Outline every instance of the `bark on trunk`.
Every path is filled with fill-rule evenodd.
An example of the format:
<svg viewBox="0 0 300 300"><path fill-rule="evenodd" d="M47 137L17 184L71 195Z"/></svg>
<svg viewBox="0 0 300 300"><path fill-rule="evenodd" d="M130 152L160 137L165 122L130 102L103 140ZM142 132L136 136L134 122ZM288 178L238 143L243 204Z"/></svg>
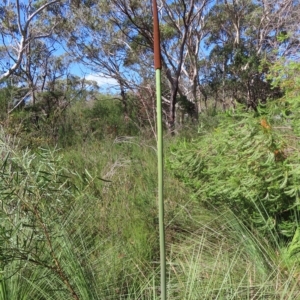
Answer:
<svg viewBox="0 0 300 300"><path fill-rule="evenodd" d="M171 135L175 135L175 128L176 110L176 100L178 89L177 85L176 85L172 87L170 100L169 115L169 130L171 134Z"/></svg>

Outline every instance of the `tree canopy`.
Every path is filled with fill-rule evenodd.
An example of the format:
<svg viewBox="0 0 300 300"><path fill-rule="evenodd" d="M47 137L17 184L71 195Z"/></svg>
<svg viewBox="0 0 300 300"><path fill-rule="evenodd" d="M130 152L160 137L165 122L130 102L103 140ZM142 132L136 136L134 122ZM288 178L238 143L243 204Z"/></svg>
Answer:
<svg viewBox="0 0 300 300"><path fill-rule="evenodd" d="M176 109L180 109L184 115L197 116L207 105L207 99L211 100L215 106L220 105L224 110L238 102L255 110L258 104L280 96L280 88L274 89L267 76L270 66L283 58L287 61L297 61L299 46L299 25L298 18L300 4L298 0L253 0L176 0L172 1L160 0L159 8L162 60L164 116L166 125L173 131L175 124ZM54 0L50 1L31 1L13 0L0 3L0 28L1 82L10 78L15 86L24 86L24 92L18 99L14 99L12 106L26 100L33 104L39 99L38 94L46 90L56 90L56 80L68 78L70 63L80 63L89 72L97 73L114 79L118 85L121 100L125 111L124 115L128 117L128 98L132 95L149 110L153 105L154 84L153 57L152 10L150 1L119 0L81 1Z"/></svg>

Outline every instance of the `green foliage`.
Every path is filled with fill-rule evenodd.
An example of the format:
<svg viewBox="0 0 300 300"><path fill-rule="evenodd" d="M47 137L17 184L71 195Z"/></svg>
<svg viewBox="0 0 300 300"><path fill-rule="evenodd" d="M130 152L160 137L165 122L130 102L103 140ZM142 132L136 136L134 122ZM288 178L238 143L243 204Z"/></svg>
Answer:
<svg viewBox="0 0 300 300"><path fill-rule="evenodd" d="M287 97L299 97L300 87L300 63L296 61L287 61L283 58L274 63L274 64L270 66L270 70L268 75L268 79L272 81L273 86L276 87L280 86L285 92Z"/></svg>
<svg viewBox="0 0 300 300"><path fill-rule="evenodd" d="M102 95L97 100L89 102L79 102L74 104L68 111L63 123L60 125L58 135L58 141L59 145L68 146L85 141L101 140L107 138L116 138L117 136L134 135L138 133L137 128L132 120L131 116L134 117L130 106L130 101L128 104L128 108L130 111L130 115L128 119L125 118L123 103L118 99Z"/></svg>
<svg viewBox="0 0 300 300"><path fill-rule="evenodd" d="M214 131L207 134L200 131L199 137L190 142L182 141L173 145L172 154L168 158L168 166L178 178L193 189L195 197L208 205L223 206L228 206L244 220L251 220L252 225L269 235L271 231L276 235L292 238L298 226L298 219L300 188L300 174L298 134L299 123L298 113L286 116L294 104L299 102L298 98L290 101L277 101L265 107L261 107L258 112L254 114L239 112L232 115L228 114Z"/></svg>
<svg viewBox="0 0 300 300"><path fill-rule="evenodd" d="M157 176L155 166L156 154L152 147L132 138L124 138L114 143L111 139L104 143L86 142L71 149L66 149L64 158L55 150L37 149L34 153L28 150L21 151L11 144L9 136L1 134L0 154L3 159L0 176L1 219L0 240L0 299L76 299L75 294L81 299L115 299L141 290L141 278L151 276L156 267L152 261L157 259L157 229L155 193ZM176 203L176 195L183 196L183 190L169 188L170 193L166 193L166 206L170 208L166 220L171 223L180 207ZM173 186L174 182L169 179L165 181L167 187ZM176 234L170 230L169 236L170 240Z"/></svg>
<svg viewBox="0 0 300 300"><path fill-rule="evenodd" d="M129 137L101 140L86 140L59 151L45 149L20 151L9 136L1 132L0 154L2 158L0 177L1 220L0 235L0 300L58 299L76 299L74 293L81 299L159 299L158 232L156 192L157 179L155 141ZM252 232L229 211L207 210L196 201L191 200L190 192L166 171L165 176L165 190L168 290L171 299L252 299L256 297L278 299L294 299L298 291L297 272L292 261L281 260L281 251L287 257L291 255L297 256L297 234L289 249L282 249L264 239L256 231ZM166 156L169 152L169 141L165 140Z"/></svg>
<svg viewBox="0 0 300 300"><path fill-rule="evenodd" d="M5 125L8 133L20 139L20 147L24 148L29 147L33 149L50 145L69 146L89 140L101 140L105 138L115 138L118 136L138 134L138 128L134 121L137 117L137 113L132 106L132 102L129 100L127 106L129 117L125 118L123 103L119 99L101 95L97 101L81 101L78 99L73 99L72 104L68 102L59 103L59 101L54 99L55 95L59 96L61 95L48 92L43 94L43 100L39 101L34 105L29 105L21 110L16 110L11 114L5 118Z"/></svg>
<svg viewBox="0 0 300 300"><path fill-rule="evenodd" d="M282 43L286 42L290 37L292 35L290 34L285 31L281 31L277 36L277 40Z"/></svg>
<svg viewBox="0 0 300 300"><path fill-rule="evenodd" d="M167 24L161 24L160 27L160 32L161 38L165 40L165 39L169 39L174 38L174 36L178 35L178 33L175 28L166 23Z"/></svg>
<svg viewBox="0 0 300 300"><path fill-rule="evenodd" d="M11 97L12 91L8 88L4 88L0 89L0 119L1 121L5 120L6 116L7 116L8 106L11 99Z"/></svg>
<svg viewBox="0 0 300 300"><path fill-rule="evenodd" d="M34 293L17 296L18 290L14 291L11 285L6 287L6 281L16 274L17 281L26 274L32 274L35 270L34 265L41 271L43 269L47 270L50 276L54 276L61 283L59 284L71 293L76 293L73 284L69 278L70 274L64 267L61 257L63 252L63 222L67 213L71 207L71 199L75 198L76 189L72 186L60 165L60 160L54 152L41 149L38 153L34 154L29 151L25 151L19 154L4 140L5 136L1 138L0 151L3 161L1 168L0 190L1 200L1 227L0 232L1 246L0 251L1 255L2 285L5 289L6 299L28 299L36 294Z"/></svg>
<svg viewBox="0 0 300 300"><path fill-rule="evenodd" d="M20 140L19 147L25 149L28 147L34 149L40 147L46 147L54 141L57 134L57 129L60 123L61 119L60 112L58 111L54 114L49 116L49 118L33 109L26 109L24 110L16 110L7 117L5 121L5 126L8 134L12 135Z"/></svg>
<svg viewBox="0 0 300 300"><path fill-rule="evenodd" d="M192 102L188 100L186 96L181 96L177 97L177 102L180 106L181 109L190 116L192 116L196 114L195 104Z"/></svg>
<svg viewBox="0 0 300 300"><path fill-rule="evenodd" d="M8 116L9 111L13 109L15 106L19 109L24 106L24 102L22 100L28 91L28 88L18 87L12 84L13 80L7 80L9 79L6 80L1 82L0 85L0 122L5 122Z"/></svg>

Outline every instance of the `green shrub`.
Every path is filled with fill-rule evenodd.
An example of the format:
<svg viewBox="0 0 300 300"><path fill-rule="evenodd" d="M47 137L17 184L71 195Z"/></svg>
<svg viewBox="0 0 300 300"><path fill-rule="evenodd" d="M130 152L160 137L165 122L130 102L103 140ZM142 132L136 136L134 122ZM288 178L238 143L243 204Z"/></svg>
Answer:
<svg viewBox="0 0 300 300"><path fill-rule="evenodd" d="M300 193L299 130L298 112L293 109L299 105L299 99L293 99L289 101L279 101L271 103L266 107L260 107L259 111L255 113L239 112L221 119L219 126L212 132L206 133L199 132L199 137L190 142L182 141L174 144L172 148L172 154L168 157L167 164L177 177L194 190L195 197L208 205L221 206L228 206L245 221L250 222L265 233L269 233L292 238L298 225L298 217Z"/></svg>
<svg viewBox="0 0 300 300"><path fill-rule="evenodd" d="M118 136L133 135L138 135L138 129L129 116L128 120L125 118L123 104L118 99L102 95L104 96L99 96L99 99L89 102L78 102L73 104L67 111L64 120L59 124L58 133L58 145L65 147L66 146L71 146L81 142L109 139L114 139Z"/></svg>

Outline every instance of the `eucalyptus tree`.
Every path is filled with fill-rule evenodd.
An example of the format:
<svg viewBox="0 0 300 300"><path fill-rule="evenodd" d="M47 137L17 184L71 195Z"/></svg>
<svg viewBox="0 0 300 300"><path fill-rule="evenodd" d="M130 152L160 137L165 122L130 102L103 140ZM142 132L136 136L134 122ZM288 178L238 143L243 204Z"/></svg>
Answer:
<svg viewBox="0 0 300 300"><path fill-rule="evenodd" d="M151 3L149 1L107 0L101 1L89 1L73 6L70 28L76 28L69 31L68 44L74 54L91 67L93 71L114 78L118 83L122 100L126 108L125 89L141 94L143 90L148 90L154 80L153 63L153 43ZM204 36L205 18L210 0L180 0L166 1L159 2L159 12L161 21L162 59L164 82L168 82L168 87L163 92L164 107L168 109L166 121L171 131L174 129L175 119L175 106L179 95L184 96L189 100L196 101L198 81L198 68L197 63L200 52L200 43Z"/></svg>
<svg viewBox="0 0 300 300"><path fill-rule="evenodd" d="M211 10L209 20L211 30L206 41L208 47L212 49L210 53L210 60L215 63L210 76L215 84L215 88L223 93L223 102L225 95L226 85L229 85L229 89L232 96L237 100L255 109L259 101L265 101L270 97L275 97L277 91L271 90L271 84L266 79L266 74L267 70L265 62L270 62L274 60L279 56L286 55L295 51L299 44L296 37L299 32L299 27L295 18L295 11L299 10L299 1L288 0L276 1L260 0L256 1L246 0L223 0L217 2Z"/></svg>
<svg viewBox="0 0 300 300"><path fill-rule="evenodd" d="M66 46L72 55L76 58L93 72L103 77L113 78L117 82L115 89L119 91L124 108L124 115L126 120L128 117L127 91L135 89L141 81L140 74L148 70L149 74L149 66L145 67L149 61L147 56L139 57L134 57L135 54L132 48L130 37L132 28L123 24L125 21L115 3L107 1L89 1L87 2L77 3L71 6L71 15L67 26L70 29L65 31Z"/></svg>
<svg viewBox="0 0 300 300"><path fill-rule="evenodd" d="M201 43L206 33L206 19L211 1L207 0L199 1L195 0L187 1L180 0L178 1L162 1L161 17L162 19L162 30L164 30L170 35L162 38L162 60L166 75L170 84L170 91L169 124L172 131L175 121L175 107L177 99L177 93L179 93L181 99L185 99L185 104L191 104L190 100L197 102L197 89L200 85L199 76L199 62L201 53L200 48Z"/></svg>
<svg viewBox="0 0 300 300"><path fill-rule="evenodd" d="M1 56L5 58L1 63L2 74L0 76L0 80L7 78L19 68L25 55L29 55L31 44L40 40L51 37L61 22L62 21L58 12L61 4L66 0L56 0L48 1L44 0L40 1L34 0L13 0L11 1L5 1L0 4L0 14Z"/></svg>
<svg viewBox="0 0 300 300"><path fill-rule="evenodd" d="M27 46L24 54L22 62L14 73L14 76L18 78L20 83L24 84L28 87L29 93L28 101L34 105L36 102L37 97L37 93L43 91L45 87L48 74L53 67L53 53L56 49L50 44L43 40L34 40Z"/></svg>

